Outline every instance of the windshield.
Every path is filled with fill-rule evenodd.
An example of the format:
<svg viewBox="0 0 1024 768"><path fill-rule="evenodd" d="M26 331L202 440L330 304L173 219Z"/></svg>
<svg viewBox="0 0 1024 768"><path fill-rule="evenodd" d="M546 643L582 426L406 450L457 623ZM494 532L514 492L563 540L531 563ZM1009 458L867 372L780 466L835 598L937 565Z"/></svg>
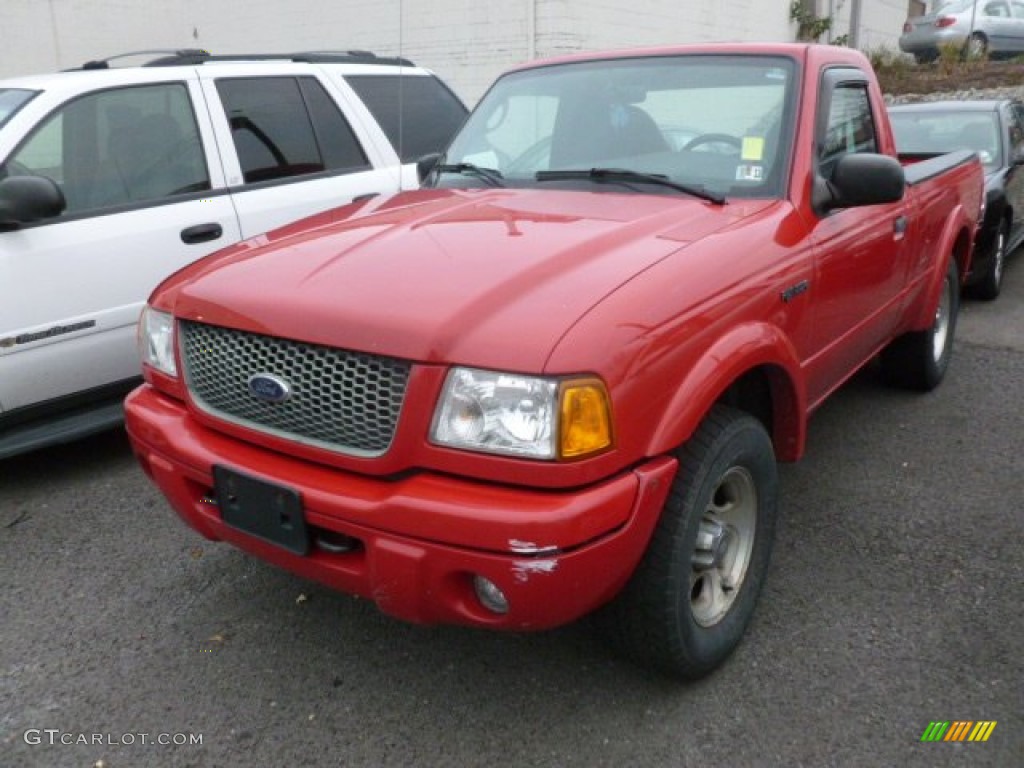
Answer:
<svg viewBox="0 0 1024 768"><path fill-rule="evenodd" d="M441 186L481 186L480 173L466 173L467 167L498 171L505 187L582 183L550 172L599 168L658 175L671 182L726 196L779 197L790 146L794 61L782 57L686 55L604 60L556 65L512 73L501 78L483 98L449 148L437 184ZM619 174L620 187L647 193L680 194L669 186L622 179Z"/></svg>
<svg viewBox="0 0 1024 768"><path fill-rule="evenodd" d="M986 169L1002 166L1002 157L999 125L995 112L960 111L936 111L914 112L894 112L890 115L898 152L902 154L939 154L966 149L975 150Z"/></svg>
<svg viewBox="0 0 1024 768"><path fill-rule="evenodd" d="M0 128L26 103L38 92L20 89L4 89L0 88Z"/></svg>

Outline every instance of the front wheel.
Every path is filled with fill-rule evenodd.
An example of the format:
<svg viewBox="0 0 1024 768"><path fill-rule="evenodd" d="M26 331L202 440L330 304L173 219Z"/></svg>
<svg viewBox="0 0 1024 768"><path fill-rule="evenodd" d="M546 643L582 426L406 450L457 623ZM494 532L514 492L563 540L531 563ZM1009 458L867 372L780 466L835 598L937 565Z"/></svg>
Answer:
<svg viewBox="0 0 1024 768"><path fill-rule="evenodd" d="M622 593L601 614L602 623L616 646L634 661L683 679L696 679L711 672L729 656L739 642L749 622L767 572L776 518L777 472L772 442L761 423L743 411L716 405L691 439L677 452L680 464L672 489L643 559Z"/></svg>
<svg viewBox="0 0 1024 768"><path fill-rule="evenodd" d="M1006 248L1009 237L1009 223L1004 219L1000 225L986 271L982 278L974 288L973 293L976 297L985 300L994 300L1000 294L1006 255Z"/></svg>
<svg viewBox="0 0 1024 768"><path fill-rule="evenodd" d="M923 391L929 391L935 388L945 376L952 356L954 335L960 300L960 282L955 260L951 258L937 305L932 327L927 330L907 333L894 340L882 352L881 359L883 372L887 380L895 386Z"/></svg>

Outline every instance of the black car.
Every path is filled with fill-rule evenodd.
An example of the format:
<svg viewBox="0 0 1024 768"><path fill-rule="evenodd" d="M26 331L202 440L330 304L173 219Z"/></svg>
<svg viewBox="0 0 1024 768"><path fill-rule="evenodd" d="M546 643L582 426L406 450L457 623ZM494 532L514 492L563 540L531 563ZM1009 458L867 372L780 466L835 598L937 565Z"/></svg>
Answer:
<svg viewBox="0 0 1024 768"><path fill-rule="evenodd" d="M890 106L889 110L898 152L904 161L923 160L940 153L969 148L978 153L986 174L986 209L976 239L973 263L965 285L979 298L994 299L1000 291L1006 258L1024 239L1024 155L1024 104L1010 100L944 101Z"/></svg>

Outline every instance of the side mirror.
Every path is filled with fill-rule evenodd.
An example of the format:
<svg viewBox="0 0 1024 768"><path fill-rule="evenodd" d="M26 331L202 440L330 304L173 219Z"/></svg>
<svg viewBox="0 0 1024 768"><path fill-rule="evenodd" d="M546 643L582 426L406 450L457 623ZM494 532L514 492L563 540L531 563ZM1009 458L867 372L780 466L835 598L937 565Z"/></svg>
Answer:
<svg viewBox="0 0 1024 768"><path fill-rule="evenodd" d="M829 179L816 178L813 194L814 208L821 213L836 209L874 205L895 202L903 198L906 183L904 171L898 160L886 155L866 153L851 153L839 158Z"/></svg>
<svg viewBox="0 0 1024 768"><path fill-rule="evenodd" d="M441 153L430 153L419 158L416 163L417 175L421 185L438 164L441 158Z"/></svg>
<svg viewBox="0 0 1024 768"><path fill-rule="evenodd" d="M0 231L14 230L25 224L59 215L66 208L66 201L60 188L53 180L42 176L13 176L0 180Z"/></svg>

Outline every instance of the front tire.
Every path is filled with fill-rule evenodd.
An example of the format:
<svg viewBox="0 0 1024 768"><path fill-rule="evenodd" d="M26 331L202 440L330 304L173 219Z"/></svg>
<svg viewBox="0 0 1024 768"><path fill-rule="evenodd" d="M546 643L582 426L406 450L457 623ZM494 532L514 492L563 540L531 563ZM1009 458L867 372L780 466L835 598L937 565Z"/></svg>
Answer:
<svg viewBox="0 0 1024 768"><path fill-rule="evenodd" d="M954 336L960 301L960 282L955 260L951 258L938 301L932 327L927 330L907 333L894 340L882 352L881 359L883 372L889 383L903 388L929 391L935 388L944 377L952 357Z"/></svg>
<svg viewBox="0 0 1024 768"><path fill-rule="evenodd" d="M987 269L984 275L974 288L973 295L980 299L990 301L996 299L1000 294L1006 255L1006 248L1009 237L1009 223L1004 219L999 227Z"/></svg>
<svg viewBox="0 0 1024 768"><path fill-rule="evenodd" d="M733 652L748 625L767 572L776 522L777 469L771 440L760 422L740 410L716 405L692 437L677 453L680 463L672 489L644 557L623 592L602 612L601 621L617 648L634 661L682 679L695 679L710 673Z"/></svg>

